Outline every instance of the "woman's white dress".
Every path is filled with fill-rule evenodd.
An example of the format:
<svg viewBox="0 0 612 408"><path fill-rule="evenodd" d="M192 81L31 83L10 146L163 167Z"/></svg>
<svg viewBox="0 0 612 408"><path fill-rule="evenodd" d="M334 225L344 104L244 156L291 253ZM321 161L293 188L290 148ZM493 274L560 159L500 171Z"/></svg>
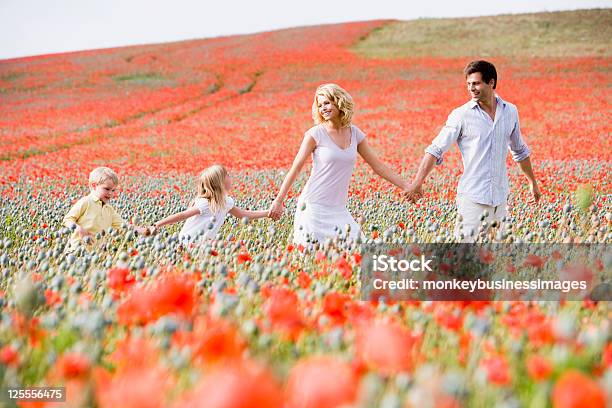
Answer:
<svg viewBox="0 0 612 408"><path fill-rule="evenodd" d="M313 162L311 174L298 200L294 223L294 230L293 243L307 246L312 243L318 242L322 243L326 238L344 234L349 226L349 238L356 239L360 233L360 226L351 215L347 209L348 189L357 158L357 147L366 136L358 127L351 125L351 142L348 148L342 149L333 141L323 125L317 125L306 132L316 141L316 147L312 154Z"/></svg>

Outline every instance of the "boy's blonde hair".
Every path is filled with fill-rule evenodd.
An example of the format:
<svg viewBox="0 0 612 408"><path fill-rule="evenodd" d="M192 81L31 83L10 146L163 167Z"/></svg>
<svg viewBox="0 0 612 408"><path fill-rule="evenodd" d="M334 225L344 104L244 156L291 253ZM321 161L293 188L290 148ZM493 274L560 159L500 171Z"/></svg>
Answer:
<svg viewBox="0 0 612 408"><path fill-rule="evenodd" d="M100 184L110 179L116 186L118 183L118 177L116 173L111 169L107 167L98 167L91 171L89 178L89 184Z"/></svg>
<svg viewBox="0 0 612 408"><path fill-rule="evenodd" d="M314 96L314 101L312 107L312 117L315 124L319 124L325 122L325 119L320 115L317 98L319 96L324 96L333 103L339 109L340 121L342 127L348 127L351 123L354 107L353 99L347 91L334 83L320 85L317 89Z"/></svg>
<svg viewBox="0 0 612 408"><path fill-rule="evenodd" d="M217 164L209 167L200 174L197 184L197 193L199 197L206 198L209 202L209 207L212 213L216 213L225 207L226 194L225 181L228 176L228 173L225 167Z"/></svg>

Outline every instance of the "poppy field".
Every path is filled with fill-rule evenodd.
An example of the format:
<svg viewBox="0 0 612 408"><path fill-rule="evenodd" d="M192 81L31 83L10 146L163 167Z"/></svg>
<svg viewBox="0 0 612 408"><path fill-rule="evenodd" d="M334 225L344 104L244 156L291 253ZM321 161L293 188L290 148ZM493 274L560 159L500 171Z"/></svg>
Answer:
<svg viewBox="0 0 612 408"><path fill-rule="evenodd" d="M221 239L197 249L180 249L176 225L153 236L139 236L134 229L186 208L195 193L195 176L215 162L226 166L235 180L232 195L241 208L268 209L311 122L310 108L317 85L333 81L350 92L355 101L354 123L362 129L381 159L410 181L426 148L444 124L452 109L468 101L461 69L479 54L371 53L384 38L387 51L401 42L396 21L373 21L282 30L257 34L41 56L0 61L0 387L66 386L67 402L16 402L0 396L3 405L26 407L386 407L609 407L612 396L611 310L608 301L393 302L383 296L369 301L360 300L361 249L337 237L312 253L290 243L296 200L308 176L308 168L295 183L280 221L227 219L221 230ZM528 204L529 188L519 168L510 159L510 233L500 238L503 242L610 243L612 222L610 48L572 46L570 54L552 53L506 52L501 41L486 58L495 64L499 72L498 94L518 107L522 130L543 196L539 204ZM454 198L463 163L455 146L426 181L424 198L413 205L359 159L349 190L349 209L362 223L366 243L451 242L456 213ZM103 232L96 252L64 253L70 233L61 220L75 201L88 193L87 175L96 166L107 166L119 173L120 183L112 204L126 221L122 229ZM610 253L587 264L559 267L591 277L611 269ZM513 273L535 273L556 260L534 258L512 266ZM611 22L610 10L591 11L594 21Z"/></svg>

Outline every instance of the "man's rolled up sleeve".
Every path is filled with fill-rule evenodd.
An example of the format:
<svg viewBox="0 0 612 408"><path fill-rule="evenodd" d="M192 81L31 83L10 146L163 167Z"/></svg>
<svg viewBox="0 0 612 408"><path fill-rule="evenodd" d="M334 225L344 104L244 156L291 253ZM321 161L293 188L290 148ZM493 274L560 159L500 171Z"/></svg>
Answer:
<svg viewBox="0 0 612 408"><path fill-rule="evenodd" d="M530 156L530 150L527 145L524 141L521 134L520 125L518 118L518 112L516 121L515 126L510 136L509 141L509 149L511 153L512 157L515 162L519 162L525 159Z"/></svg>
<svg viewBox="0 0 612 408"><path fill-rule="evenodd" d="M456 142L461 132L461 116L459 110L454 110L449 116L445 125L437 136L425 150L425 152L430 154L436 158L436 165L440 165L442 162L444 153L449 150L452 144Z"/></svg>

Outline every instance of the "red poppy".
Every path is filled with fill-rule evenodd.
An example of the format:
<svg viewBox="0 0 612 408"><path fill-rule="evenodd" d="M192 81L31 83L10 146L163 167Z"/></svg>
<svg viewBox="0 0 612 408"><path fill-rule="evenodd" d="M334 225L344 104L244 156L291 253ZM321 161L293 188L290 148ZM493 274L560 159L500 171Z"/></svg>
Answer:
<svg viewBox="0 0 612 408"><path fill-rule="evenodd" d="M158 350L154 345L151 339L129 336L118 341L114 352L110 354L109 359L118 371L124 370L130 368L144 368L155 365L159 354Z"/></svg>
<svg viewBox="0 0 612 408"><path fill-rule="evenodd" d="M273 328L279 330L294 339L299 335L304 326L302 315L300 311L299 301L295 292L285 287L271 288L269 297L264 306L265 312Z"/></svg>
<svg viewBox="0 0 612 408"><path fill-rule="evenodd" d="M546 261L546 258L541 257L533 254L529 254L525 259L524 264L526 266L531 266L536 268L541 269Z"/></svg>
<svg viewBox="0 0 612 408"><path fill-rule="evenodd" d="M594 276L593 271L586 266L582 264L574 264L566 267L559 272L559 276L560 280L565 281L583 281L587 284L587 288L591 286Z"/></svg>
<svg viewBox="0 0 612 408"><path fill-rule="evenodd" d="M195 388L177 401L174 407L179 408L198 408L202 407L213 408L281 408L283 404L282 388L266 368L248 361L220 366L206 373Z"/></svg>
<svg viewBox="0 0 612 408"><path fill-rule="evenodd" d="M345 279L350 279L352 275L352 268L350 264L348 263L344 257L340 257L335 263L336 268L341 274Z"/></svg>
<svg viewBox="0 0 612 408"><path fill-rule="evenodd" d="M63 355L56 361L55 368L57 375L64 379L82 378L88 374L91 367L91 363L88 357L80 353L72 352Z"/></svg>
<svg viewBox="0 0 612 408"><path fill-rule="evenodd" d="M236 328L226 320L209 316L199 316L194 320L193 330L188 332L182 331L177 331L173 337L174 343L178 346L188 345L191 349L194 361L209 363L230 359L237 359L241 357L246 347L246 343Z"/></svg>
<svg viewBox="0 0 612 408"><path fill-rule="evenodd" d="M53 306L61 305L62 301L60 294L56 291L51 290L53 289L46 289L44 293L47 305L53 307Z"/></svg>
<svg viewBox="0 0 612 408"><path fill-rule="evenodd" d="M405 371L411 371L414 367L418 354L418 350L421 338L419 336L411 334L408 330L398 324L392 323L376 322L370 325L363 325L358 328L356 340L356 355L369 367L385 375L391 375Z"/></svg>
<svg viewBox="0 0 612 408"><path fill-rule="evenodd" d="M161 408L167 406L165 402L167 392L174 387L175 381L166 369L156 366L132 367L112 374L105 370L97 368L94 372L96 401L101 408Z"/></svg>
<svg viewBox="0 0 612 408"><path fill-rule="evenodd" d="M323 313L331 319L334 324L343 324L346 319L347 304L351 301L348 295L336 292L329 292L324 296L323 303Z"/></svg>
<svg viewBox="0 0 612 408"><path fill-rule="evenodd" d="M602 360L604 367L608 368L612 366L612 342L608 342L606 346L602 355Z"/></svg>
<svg viewBox="0 0 612 408"><path fill-rule="evenodd" d="M368 324L375 317L376 313L374 308L371 303L357 302L349 302L346 307L346 315L349 322L354 326L358 326L364 324Z"/></svg>
<svg viewBox="0 0 612 408"><path fill-rule="evenodd" d="M243 251L239 253L237 257L237 262L240 264L242 264L252 260L252 257L245 251Z"/></svg>
<svg viewBox="0 0 612 408"><path fill-rule="evenodd" d="M594 408L605 408L607 404L604 390L596 381L577 370L568 370L561 375L555 384L552 393L553 408L581 408L585 407Z"/></svg>
<svg viewBox="0 0 612 408"><path fill-rule="evenodd" d="M492 251L482 248L479 253L479 258L481 263L487 264L491 264L494 260L494 256Z"/></svg>
<svg viewBox="0 0 612 408"><path fill-rule="evenodd" d="M458 331L462 329L463 325L463 313L461 313L461 310L455 307L444 307L442 303L438 309L437 307L434 313L436 322L441 326L449 330Z"/></svg>
<svg viewBox="0 0 612 408"><path fill-rule="evenodd" d="M511 381L510 368L508 363L505 357L501 355L495 355L481 360L481 367L486 371L488 380L493 384L502 386L509 385Z"/></svg>
<svg viewBox="0 0 612 408"><path fill-rule="evenodd" d="M528 358L526 363L528 375L535 381L541 381L549 378L552 373L552 365L550 361L538 355L533 355Z"/></svg>
<svg viewBox="0 0 612 408"><path fill-rule="evenodd" d="M168 276L160 276L152 285L137 287L130 291L129 295L119 306L117 312L118 319L121 324L145 324L167 314L175 314L184 317L190 316L196 307L197 301L195 290L195 283L191 275L185 275L172 274Z"/></svg>
<svg viewBox="0 0 612 408"><path fill-rule="evenodd" d="M17 366L19 363L19 355L15 348L9 345L6 345L0 349L0 363L7 366Z"/></svg>
<svg viewBox="0 0 612 408"><path fill-rule="evenodd" d="M286 391L287 401L287 408L333 408L353 404L357 396L358 386L358 379L350 365L331 357L320 356L318 357L310 357L300 361L292 368L288 378Z"/></svg>
<svg viewBox="0 0 612 408"><path fill-rule="evenodd" d="M107 275L107 280L109 288L119 293L123 292L130 288L135 282L135 278L130 272L128 268L119 267L115 267L108 270Z"/></svg>
<svg viewBox="0 0 612 408"><path fill-rule="evenodd" d="M300 271L297 278L299 286L304 289L308 288L310 285L312 280L309 275L305 272L304 271Z"/></svg>
<svg viewBox="0 0 612 408"><path fill-rule="evenodd" d="M26 336L30 342L32 346L38 346L44 337L46 333L40 326L40 320L38 317L28 318L22 314L16 312L11 315L12 319L13 325L15 329L20 336Z"/></svg>

